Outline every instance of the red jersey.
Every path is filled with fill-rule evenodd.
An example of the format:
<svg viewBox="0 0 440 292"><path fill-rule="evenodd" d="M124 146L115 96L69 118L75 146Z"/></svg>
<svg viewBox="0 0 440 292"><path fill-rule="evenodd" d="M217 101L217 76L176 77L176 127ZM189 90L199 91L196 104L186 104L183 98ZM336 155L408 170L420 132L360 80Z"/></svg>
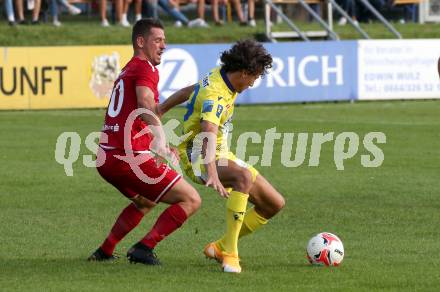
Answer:
<svg viewBox="0 0 440 292"><path fill-rule="evenodd" d="M147 86L154 94L155 103L158 103L159 97L157 86L159 81L159 74L157 68L148 61L137 57L133 57L122 70L114 84L111 97L109 103L106 114L105 121L102 132L107 134L108 140L105 144L101 136L100 146L105 149L124 149L124 135L131 140L132 151L141 151L148 150L152 138L151 134L144 134L136 139L132 138L138 133L148 126L138 115L135 119L130 132L124 133L125 124L129 115L138 108L137 103L136 90L136 86Z"/></svg>

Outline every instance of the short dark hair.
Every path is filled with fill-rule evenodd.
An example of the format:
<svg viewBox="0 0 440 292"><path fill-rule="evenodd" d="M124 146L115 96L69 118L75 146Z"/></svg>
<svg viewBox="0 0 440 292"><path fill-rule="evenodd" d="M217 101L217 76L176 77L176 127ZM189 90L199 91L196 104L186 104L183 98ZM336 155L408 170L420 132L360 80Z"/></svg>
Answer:
<svg viewBox="0 0 440 292"><path fill-rule="evenodd" d="M132 34L132 43L133 47L136 47L136 40L138 36L145 36L149 34L152 27L157 28L164 29L162 22L158 19L148 18L144 18L146 19L141 19L135 23L133 27Z"/></svg>
<svg viewBox="0 0 440 292"><path fill-rule="evenodd" d="M220 58L222 65L222 69L228 72L232 72L244 70L246 72L250 74L266 74L268 69L272 67L272 57L266 50L263 45L258 42L253 40L248 39L236 42L229 50L223 52Z"/></svg>

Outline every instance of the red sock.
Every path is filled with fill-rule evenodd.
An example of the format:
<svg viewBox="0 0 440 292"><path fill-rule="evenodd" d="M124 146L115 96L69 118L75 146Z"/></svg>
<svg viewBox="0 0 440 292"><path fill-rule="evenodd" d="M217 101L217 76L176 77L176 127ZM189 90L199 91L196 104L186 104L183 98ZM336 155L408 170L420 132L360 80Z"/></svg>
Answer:
<svg viewBox="0 0 440 292"><path fill-rule="evenodd" d="M178 228L184 223L187 218L187 214L186 213L179 204L174 204L169 207L160 215L155 224L151 230L141 241L145 245L152 249L162 240Z"/></svg>
<svg viewBox="0 0 440 292"><path fill-rule="evenodd" d="M117 244L133 229L137 226L142 219L144 215L135 205L134 203L130 203L121 213L117 219L108 236L101 246L101 249L108 255L112 254Z"/></svg>

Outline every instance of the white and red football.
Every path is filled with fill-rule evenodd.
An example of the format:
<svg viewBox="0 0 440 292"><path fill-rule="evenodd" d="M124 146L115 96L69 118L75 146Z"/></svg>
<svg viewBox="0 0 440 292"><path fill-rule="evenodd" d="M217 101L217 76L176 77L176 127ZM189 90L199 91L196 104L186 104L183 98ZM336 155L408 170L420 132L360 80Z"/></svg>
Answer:
<svg viewBox="0 0 440 292"><path fill-rule="evenodd" d="M323 232L316 235L309 240L307 247L307 257L310 263L314 265L336 266L340 265L344 257L344 249L343 244L339 237L331 233L327 232Z"/></svg>

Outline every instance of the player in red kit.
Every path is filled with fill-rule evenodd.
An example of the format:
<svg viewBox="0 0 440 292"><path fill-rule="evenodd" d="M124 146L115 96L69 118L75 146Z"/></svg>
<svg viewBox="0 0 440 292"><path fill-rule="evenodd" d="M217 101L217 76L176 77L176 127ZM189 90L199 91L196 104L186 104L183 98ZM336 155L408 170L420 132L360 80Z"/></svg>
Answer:
<svg viewBox="0 0 440 292"><path fill-rule="evenodd" d="M134 56L123 69L115 82L107 111L97 156L97 168L100 175L132 201L120 214L105 241L88 259L95 261L115 260L113 252L118 242L139 224L142 219L157 203L162 202L170 205L158 218L151 230L137 243L130 248L127 254L129 261L152 265L160 264L153 250L158 243L182 225L200 206L201 201L197 191L174 170L164 163L165 160L177 161L174 152L167 146L160 120L159 96L157 87L159 79L159 73L156 67L160 63L162 54L165 48L165 37L163 27L159 20L143 19L134 24L132 36ZM191 86L177 92L174 96L188 96L195 87Z"/></svg>

